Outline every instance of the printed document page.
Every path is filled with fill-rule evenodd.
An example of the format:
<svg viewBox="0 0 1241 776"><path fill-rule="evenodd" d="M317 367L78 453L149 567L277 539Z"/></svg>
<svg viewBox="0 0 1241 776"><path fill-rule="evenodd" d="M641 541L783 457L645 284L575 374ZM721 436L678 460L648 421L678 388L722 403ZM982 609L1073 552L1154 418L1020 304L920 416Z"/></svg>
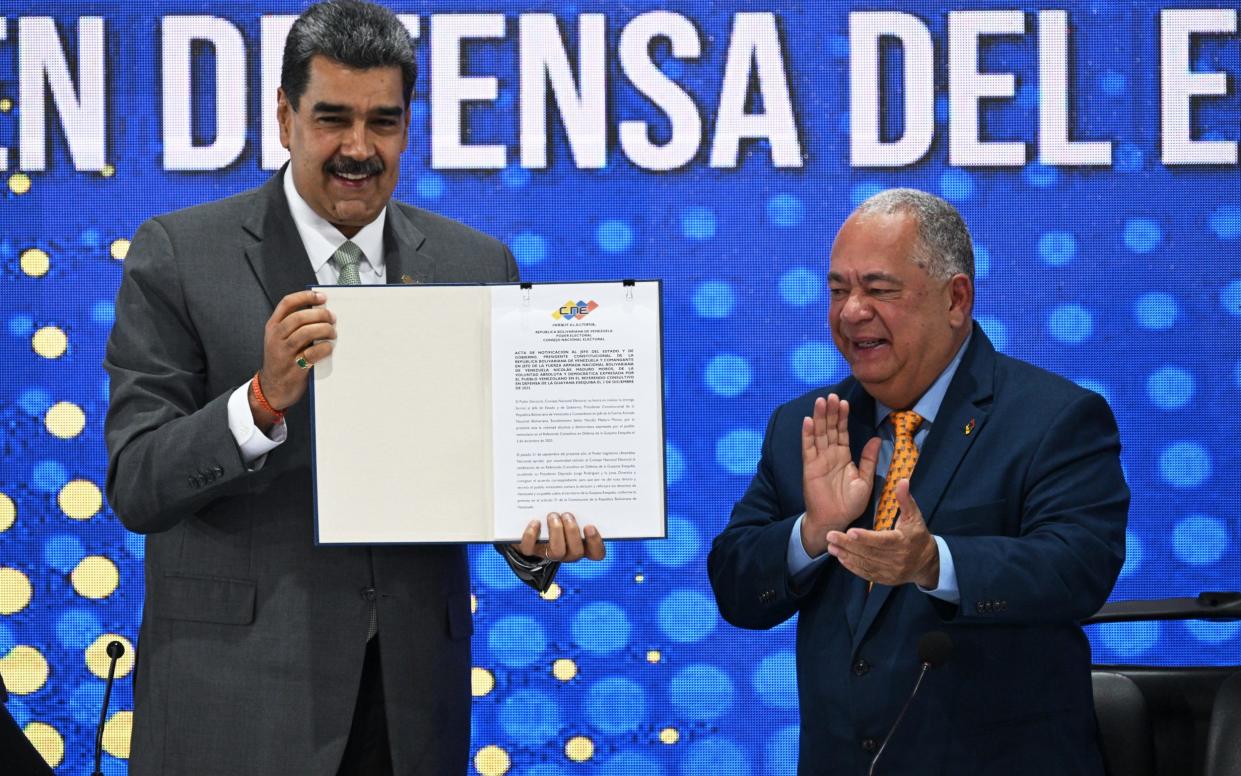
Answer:
<svg viewBox="0 0 1241 776"><path fill-rule="evenodd" d="M660 303L658 282L648 281L627 285L620 283L577 283L492 287L491 328L493 411L494 500L497 538L518 539L531 517L544 518L548 512L570 511L583 523L595 523L605 539L663 537L665 533L665 498Z"/></svg>

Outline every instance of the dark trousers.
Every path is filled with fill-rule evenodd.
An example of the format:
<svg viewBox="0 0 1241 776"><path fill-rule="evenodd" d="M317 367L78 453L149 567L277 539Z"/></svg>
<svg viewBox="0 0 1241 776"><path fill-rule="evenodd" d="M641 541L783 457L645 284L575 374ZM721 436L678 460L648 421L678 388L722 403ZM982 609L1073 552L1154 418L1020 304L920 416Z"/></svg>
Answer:
<svg viewBox="0 0 1241 776"><path fill-rule="evenodd" d="M350 733L337 776L385 776L393 774L393 770L384 703L380 657L378 645L379 635L368 642Z"/></svg>

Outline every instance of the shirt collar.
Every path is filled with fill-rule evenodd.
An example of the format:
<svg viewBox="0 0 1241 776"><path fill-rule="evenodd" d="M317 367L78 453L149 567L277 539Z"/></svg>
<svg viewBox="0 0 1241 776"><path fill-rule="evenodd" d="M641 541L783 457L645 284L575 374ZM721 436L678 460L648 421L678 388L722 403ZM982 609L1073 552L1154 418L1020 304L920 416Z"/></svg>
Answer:
<svg viewBox="0 0 1241 776"><path fill-rule="evenodd" d="M347 238L333 225L314 211L301 196L294 183L291 168L286 168L283 183L284 190L295 225L308 255L313 271L317 274ZM376 275L382 276L384 267L383 236L387 208L385 207L372 222L366 225L352 238L352 242L360 248Z"/></svg>
<svg viewBox="0 0 1241 776"><path fill-rule="evenodd" d="M928 428L933 423L951 382L973 337L970 333L949 364L912 408L923 420L920 429ZM876 400L875 421L876 428L884 428L884 422L893 409Z"/></svg>

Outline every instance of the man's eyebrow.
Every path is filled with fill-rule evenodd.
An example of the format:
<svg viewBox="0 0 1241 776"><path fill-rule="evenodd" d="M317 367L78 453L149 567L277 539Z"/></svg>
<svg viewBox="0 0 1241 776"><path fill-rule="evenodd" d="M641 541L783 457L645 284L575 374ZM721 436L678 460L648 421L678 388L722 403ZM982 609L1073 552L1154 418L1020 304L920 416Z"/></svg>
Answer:
<svg viewBox="0 0 1241 776"><path fill-rule="evenodd" d="M897 277L881 271L866 273L861 278L862 284L870 284L878 282L885 282L900 285L904 283ZM828 274L828 282L847 283L847 279L843 274L831 270Z"/></svg>
<svg viewBox="0 0 1241 776"><path fill-rule="evenodd" d="M341 114L350 112L350 109L344 105L319 101L314 104L312 111L318 113L322 113Z"/></svg>
<svg viewBox="0 0 1241 776"><path fill-rule="evenodd" d="M312 109L314 113L338 115L352 114L352 108L346 105L321 101L315 103ZM404 108L398 105L382 106L373 109L372 114L383 117L399 118L404 115Z"/></svg>
<svg viewBox="0 0 1241 776"><path fill-rule="evenodd" d="M884 272L877 271L868 273L862 276L862 280L864 284L869 284L879 282L884 282L899 285L903 285L902 281L897 277Z"/></svg>

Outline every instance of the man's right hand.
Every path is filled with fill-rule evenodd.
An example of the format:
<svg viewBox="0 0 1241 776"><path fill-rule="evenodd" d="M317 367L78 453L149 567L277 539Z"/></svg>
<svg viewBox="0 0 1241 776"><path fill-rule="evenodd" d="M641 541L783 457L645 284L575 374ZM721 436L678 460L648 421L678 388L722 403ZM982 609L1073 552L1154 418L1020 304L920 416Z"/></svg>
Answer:
<svg viewBox="0 0 1241 776"><path fill-rule="evenodd" d="M323 305L327 297L321 292L306 290L287 295L279 303L265 325L263 363L259 373L259 379L263 395L272 408L282 411L296 403L306 392L311 366L331 354L336 336L335 315ZM275 419L259 405L251 392L250 405L256 424L266 432ZM308 367L302 368L297 364L299 358L305 358Z"/></svg>
<svg viewBox="0 0 1241 776"><path fill-rule="evenodd" d="M828 549L826 537L829 531L844 531L865 509L871 495L880 444L878 436L869 440L862 451L860 464L854 465L850 448L848 430L848 402L831 393L827 398L816 398L812 416L804 419L802 431L803 491L806 511L800 528L803 547L812 558L821 555Z"/></svg>

